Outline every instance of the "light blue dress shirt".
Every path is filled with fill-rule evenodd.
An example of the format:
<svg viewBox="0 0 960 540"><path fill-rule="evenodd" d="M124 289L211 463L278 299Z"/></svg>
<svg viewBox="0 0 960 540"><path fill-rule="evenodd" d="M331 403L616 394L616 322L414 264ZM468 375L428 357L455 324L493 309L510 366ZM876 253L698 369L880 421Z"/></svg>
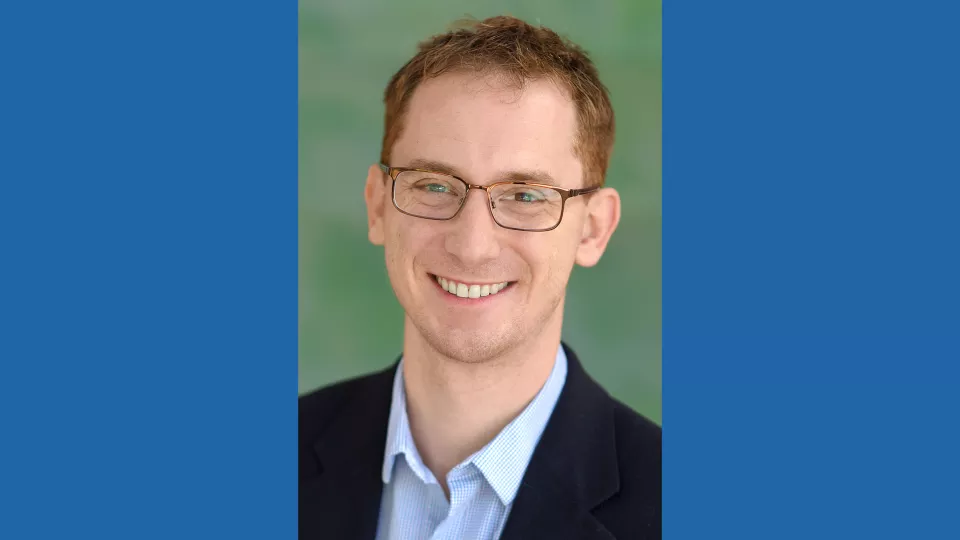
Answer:
<svg viewBox="0 0 960 540"><path fill-rule="evenodd" d="M451 493L448 501L435 477L422 461L411 435L406 408L402 359L395 376L382 476L384 484L377 536L377 540L496 540L500 536L532 454L551 415L564 385L567 373L567 359L561 345L558 350L554 366L545 384L527 407L488 444L452 469L446 478Z"/></svg>

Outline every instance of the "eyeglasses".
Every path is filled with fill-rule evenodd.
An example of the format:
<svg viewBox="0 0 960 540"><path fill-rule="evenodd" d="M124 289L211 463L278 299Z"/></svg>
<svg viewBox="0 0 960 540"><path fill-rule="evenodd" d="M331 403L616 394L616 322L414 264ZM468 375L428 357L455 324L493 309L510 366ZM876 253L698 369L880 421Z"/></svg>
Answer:
<svg viewBox="0 0 960 540"><path fill-rule="evenodd" d="M562 220L566 199L595 192L599 187L580 189L566 189L543 184L524 182L500 182L485 186L470 184L455 176L421 169L391 167L380 163L379 167L393 180L392 193L393 203L397 210L410 216L434 220L451 220L463 209L469 189L478 189L486 192L492 216L498 225L508 229L532 232L543 232L555 229Z"/></svg>

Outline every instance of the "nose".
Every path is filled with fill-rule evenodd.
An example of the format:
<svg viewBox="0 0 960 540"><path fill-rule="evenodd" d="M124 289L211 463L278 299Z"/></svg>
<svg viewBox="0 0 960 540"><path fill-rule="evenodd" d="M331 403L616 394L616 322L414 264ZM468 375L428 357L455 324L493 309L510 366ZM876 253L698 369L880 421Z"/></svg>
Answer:
<svg viewBox="0 0 960 540"><path fill-rule="evenodd" d="M485 191L470 189L467 194L465 203L459 214L449 222L450 230L445 239L445 249L454 256L466 267L476 267L498 257L500 248L497 236L499 227L493 219L488 204L488 199Z"/></svg>

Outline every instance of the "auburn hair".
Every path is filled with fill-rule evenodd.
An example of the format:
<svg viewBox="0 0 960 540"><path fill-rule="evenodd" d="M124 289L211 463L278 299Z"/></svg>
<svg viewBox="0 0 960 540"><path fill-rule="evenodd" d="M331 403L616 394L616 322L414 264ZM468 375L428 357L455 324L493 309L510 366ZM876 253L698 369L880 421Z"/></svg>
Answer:
<svg viewBox="0 0 960 540"><path fill-rule="evenodd" d="M607 89L600 81L596 68L584 50L548 28L532 25L511 16L498 16L479 21L460 21L448 32L434 36L420 43L417 54L391 78L384 93L385 125L380 161L389 165L392 148L402 132L404 117L412 95L419 84L447 73L473 72L480 74L494 74L505 83L522 90L527 81L542 79L552 80L567 92L575 105L577 118L574 153L583 163L586 187L603 185L614 141L614 116Z"/></svg>

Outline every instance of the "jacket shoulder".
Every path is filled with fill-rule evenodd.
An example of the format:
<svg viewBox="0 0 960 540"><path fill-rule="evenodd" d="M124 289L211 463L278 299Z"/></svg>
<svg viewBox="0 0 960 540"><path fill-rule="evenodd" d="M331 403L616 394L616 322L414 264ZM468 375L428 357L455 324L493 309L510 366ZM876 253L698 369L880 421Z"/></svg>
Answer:
<svg viewBox="0 0 960 540"><path fill-rule="evenodd" d="M359 376L325 386L302 395L298 399L298 412L299 438L301 442L313 440L320 436L325 429L341 410L357 396L362 396L393 372L394 367L384 370Z"/></svg>
<svg viewBox="0 0 960 540"><path fill-rule="evenodd" d="M626 468L629 473L632 466L639 472L645 469L660 471L662 450L662 428L651 420L637 413L631 408L616 399L613 404L618 453L621 469Z"/></svg>

